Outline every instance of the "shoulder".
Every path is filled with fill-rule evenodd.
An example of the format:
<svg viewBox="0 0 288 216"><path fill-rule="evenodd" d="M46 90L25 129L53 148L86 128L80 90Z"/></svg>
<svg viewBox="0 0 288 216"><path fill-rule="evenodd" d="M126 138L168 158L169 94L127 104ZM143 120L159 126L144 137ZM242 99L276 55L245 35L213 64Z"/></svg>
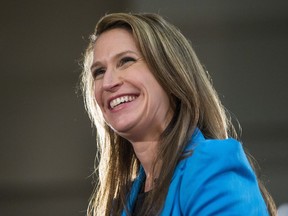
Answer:
<svg viewBox="0 0 288 216"><path fill-rule="evenodd" d="M179 167L183 176L182 182L188 181L187 183L191 184L191 180L193 183L193 188L198 188L194 186L199 186L204 187L203 183L214 182L217 180L220 180L227 175L243 175L248 177L252 181L256 181L256 178L252 169L245 154L241 143L234 139L217 140L211 139L212 140L207 139L197 143L193 143L192 155L180 162ZM239 178L235 178L234 181L239 180Z"/></svg>
<svg viewBox="0 0 288 216"><path fill-rule="evenodd" d="M252 179L256 181L255 175L249 163L243 148L242 144L238 141L232 138L226 139L205 139L202 135L202 139L195 140L191 140L186 151L192 151L192 155L188 157L181 161L180 161L178 169L180 169L183 175L187 178L192 178L194 177L198 179L207 175L211 176L219 172L228 171L232 174L233 173L242 173L249 176Z"/></svg>
<svg viewBox="0 0 288 216"><path fill-rule="evenodd" d="M195 215L226 214L232 214L239 215L239 210L243 216L246 211L250 213L253 212L257 215L263 215L263 212L266 212L266 207L260 191L258 185L256 177L249 163L245 154L241 143L234 139L214 140L205 139L198 142L193 143L193 152L191 156L179 163L179 173L181 176L181 181L179 181L180 193L179 197L182 209L186 215L191 215L191 211Z"/></svg>
<svg viewBox="0 0 288 216"><path fill-rule="evenodd" d="M219 168L229 166L239 165L237 166L247 165L246 168L250 168L246 155L240 142L234 139L229 138L229 139L220 140L214 139L207 139L198 143L193 143L193 152L191 157L187 158L186 164L195 165L195 168L201 166L205 166L210 165L208 166L212 168L216 166ZM197 165L195 164L197 161Z"/></svg>

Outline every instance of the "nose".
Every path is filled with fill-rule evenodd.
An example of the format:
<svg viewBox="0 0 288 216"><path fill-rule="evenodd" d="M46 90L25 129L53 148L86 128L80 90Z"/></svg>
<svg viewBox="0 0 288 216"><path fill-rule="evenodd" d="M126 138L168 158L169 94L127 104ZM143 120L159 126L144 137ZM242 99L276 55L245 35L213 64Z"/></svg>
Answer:
<svg viewBox="0 0 288 216"><path fill-rule="evenodd" d="M107 69L104 75L102 84L103 88L103 90L113 92L117 91L122 84L122 82L115 69Z"/></svg>

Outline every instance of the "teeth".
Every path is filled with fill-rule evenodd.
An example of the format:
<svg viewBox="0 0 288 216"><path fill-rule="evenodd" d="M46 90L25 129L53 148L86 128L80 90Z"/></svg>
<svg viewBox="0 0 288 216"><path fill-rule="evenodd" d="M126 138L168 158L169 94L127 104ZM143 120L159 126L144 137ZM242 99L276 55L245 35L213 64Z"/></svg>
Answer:
<svg viewBox="0 0 288 216"><path fill-rule="evenodd" d="M112 109L122 103L129 102L130 102L136 99L136 96L123 96L118 98L117 98L113 100L110 102L110 106Z"/></svg>

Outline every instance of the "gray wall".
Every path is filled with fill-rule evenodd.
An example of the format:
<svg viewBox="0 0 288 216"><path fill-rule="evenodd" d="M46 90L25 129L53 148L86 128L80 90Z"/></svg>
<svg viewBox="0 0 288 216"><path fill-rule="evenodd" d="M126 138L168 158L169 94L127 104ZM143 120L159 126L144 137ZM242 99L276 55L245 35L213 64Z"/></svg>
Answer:
<svg viewBox="0 0 288 216"><path fill-rule="evenodd" d="M87 39L99 18L107 12L131 11L138 12L158 12L179 27L191 41L200 58L212 76L215 86L228 109L237 117L243 128L242 138L245 145L255 157L261 166L264 179L277 204L288 202L288 176L287 167L288 161L287 132L288 114L287 60L288 54L288 2L283 0L271 2L267 0L257 1L170 1L156 0L122 1L62 0L38 1L28 0L26 1L8 1L1 3L0 14L1 83L0 168L0 215L44 215L59 215L63 216L84 215L92 188L90 175L93 169L93 164L96 148L92 129L84 109L80 94L75 93L80 71L81 54L87 44Z"/></svg>

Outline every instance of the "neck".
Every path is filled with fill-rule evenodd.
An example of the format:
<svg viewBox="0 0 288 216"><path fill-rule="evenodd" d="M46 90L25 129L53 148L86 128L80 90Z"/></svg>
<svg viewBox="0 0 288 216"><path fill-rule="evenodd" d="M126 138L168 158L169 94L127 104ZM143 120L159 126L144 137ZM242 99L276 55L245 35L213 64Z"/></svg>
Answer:
<svg viewBox="0 0 288 216"><path fill-rule="evenodd" d="M141 164L142 165L146 175L145 188L144 192L146 192L152 189L154 183L154 179L157 178L160 170L161 165L159 164L154 165L155 160L157 155L157 150L158 142L154 141L150 142L138 142L132 143L135 153Z"/></svg>

